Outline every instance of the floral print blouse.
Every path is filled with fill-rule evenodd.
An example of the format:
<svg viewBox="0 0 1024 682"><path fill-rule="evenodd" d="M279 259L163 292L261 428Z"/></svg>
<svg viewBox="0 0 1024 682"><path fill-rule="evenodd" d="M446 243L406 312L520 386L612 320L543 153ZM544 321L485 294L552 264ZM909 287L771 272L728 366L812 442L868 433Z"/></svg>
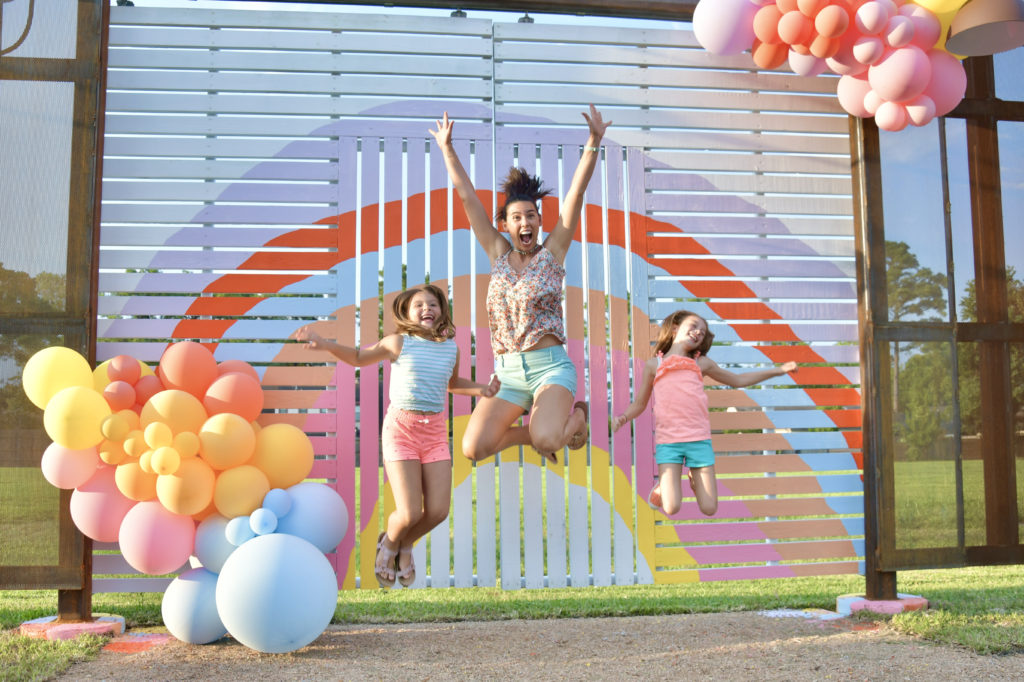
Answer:
<svg viewBox="0 0 1024 682"><path fill-rule="evenodd" d="M496 260L492 269L486 300L493 352L497 354L520 352L533 346L549 333L565 343L562 300L565 271L548 249L542 247L522 272L518 273L509 264L510 249Z"/></svg>

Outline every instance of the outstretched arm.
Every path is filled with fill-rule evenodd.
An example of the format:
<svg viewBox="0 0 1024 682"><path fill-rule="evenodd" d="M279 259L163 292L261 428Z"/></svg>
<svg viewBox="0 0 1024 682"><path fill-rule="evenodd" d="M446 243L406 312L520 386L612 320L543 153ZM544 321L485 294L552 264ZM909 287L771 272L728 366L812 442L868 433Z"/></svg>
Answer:
<svg viewBox="0 0 1024 682"><path fill-rule="evenodd" d="M306 342L306 346L312 350L324 350L331 353L339 360L347 364L358 367L374 364L385 360L392 361L396 359L401 352L402 342L402 337L396 334L387 335L375 344L366 348L352 347L346 346L324 338L315 332L310 326L306 325L300 328L296 333L297 340Z"/></svg>
<svg viewBox="0 0 1024 682"><path fill-rule="evenodd" d="M653 382L657 368L657 360L652 358L645 365L640 386L637 391L635 399L626 410L624 413L613 418L612 425L613 432L619 430L625 423L634 419L642 413L646 408L652 392Z"/></svg>
<svg viewBox="0 0 1024 682"><path fill-rule="evenodd" d="M431 135L435 138L443 154L448 174L461 201L475 236L492 262L510 248L508 243L493 225L489 215L479 198L469 177L457 155L452 142L452 134L454 122L449 120L447 112L445 112L442 120L436 121L437 130L430 130Z"/></svg>
<svg viewBox="0 0 1024 682"><path fill-rule="evenodd" d="M604 122L601 113L591 104L589 114L583 113L589 127L589 135L576 169L569 190L563 198L559 223L545 242L545 245L559 261L563 262L578 226L585 198L585 192L594 172L599 154L599 146L607 128L611 125L611 121Z"/></svg>
<svg viewBox="0 0 1024 682"><path fill-rule="evenodd" d="M697 360L703 374L721 383L734 388L741 388L753 385L774 377L781 376L798 369L797 362L787 362L780 366L764 370L757 370L738 373L723 369L707 356L703 356Z"/></svg>
<svg viewBox="0 0 1024 682"><path fill-rule="evenodd" d="M482 384L459 376L459 370L461 358L459 352L448 386L449 392L458 395L465 395L479 397L492 397L498 393L501 384L496 375L492 374L488 384Z"/></svg>

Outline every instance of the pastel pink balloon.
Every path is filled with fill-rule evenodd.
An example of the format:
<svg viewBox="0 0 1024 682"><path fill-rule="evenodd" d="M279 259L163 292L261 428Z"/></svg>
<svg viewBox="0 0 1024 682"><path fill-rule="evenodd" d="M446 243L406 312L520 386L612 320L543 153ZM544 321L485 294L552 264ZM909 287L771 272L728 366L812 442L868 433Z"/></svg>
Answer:
<svg viewBox="0 0 1024 682"><path fill-rule="evenodd" d="M874 116L881 105L885 101L873 90L869 90L865 95L863 104L864 108L869 114L870 116Z"/></svg>
<svg viewBox="0 0 1024 682"><path fill-rule="evenodd" d="M124 381L130 384L134 384L139 378L141 374L141 367L138 361L133 357L126 355L118 355L111 359L107 366L107 373L109 381Z"/></svg>
<svg viewBox="0 0 1024 682"><path fill-rule="evenodd" d="M864 106L865 96L871 91L871 87L866 78L862 76L844 75L839 80L837 86L837 98L844 110L851 115L862 118L870 117L873 113L868 111Z"/></svg>
<svg viewBox="0 0 1024 682"><path fill-rule="evenodd" d="M792 71L798 75L809 77L821 74L826 68L824 59L817 58L810 54L803 55L791 49L788 56L788 62Z"/></svg>
<svg viewBox="0 0 1024 682"><path fill-rule="evenodd" d="M905 107L897 102L887 101L881 104L875 114L875 120L877 125L880 129L892 132L896 132L905 128L909 121Z"/></svg>
<svg viewBox="0 0 1024 682"><path fill-rule="evenodd" d="M849 26L849 15L845 9L839 5L828 5L819 11L814 19L815 30L821 35L830 38L836 38L842 36L847 30Z"/></svg>
<svg viewBox="0 0 1024 682"><path fill-rule="evenodd" d="M914 35L914 24L908 17L897 15L889 19L883 34L886 43L889 47L896 48L903 47L911 43Z"/></svg>
<svg viewBox="0 0 1024 682"><path fill-rule="evenodd" d="M115 482L115 466L101 466L87 482L77 487L72 494L69 506L71 517L76 526L84 535L100 542L116 542L122 521L127 513L136 503L123 495L118 489Z"/></svg>
<svg viewBox="0 0 1024 682"><path fill-rule="evenodd" d="M877 0L871 0L862 5L857 10L855 14L854 21L857 28L865 35L872 35L880 33L887 23L890 16L885 5Z"/></svg>
<svg viewBox="0 0 1024 682"><path fill-rule="evenodd" d="M908 46L889 52L868 69L868 79L874 89L884 100L894 102L905 102L923 93L932 78L932 67L928 57L921 49L914 46Z"/></svg>
<svg viewBox="0 0 1024 682"><path fill-rule="evenodd" d="M883 42L878 37L872 36L862 36L855 41L852 51L855 59L862 64L867 65L872 65L882 58L885 50Z"/></svg>
<svg viewBox="0 0 1024 682"><path fill-rule="evenodd" d="M966 91L967 78L962 62L954 57L944 50L929 50L927 56L931 65L931 79L923 93L932 99L935 105L935 116L943 116L956 107L963 98Z"/></svg>
<svg viewBox="0 0 1024 682"><path fill-rule="evenodd" d="M68 449L56 443L52 443L44 450L40 464L42 472L47 481L57 488L66 489L72 489L84 484L96 474L97 468L102 464L96 447L78 450Z"/></svg>
<svg viewBox="0 0 1024 682"><path fill-rule="evenodd" d="M941 23L933 12L919 5L909 2L898 9L899 15L909 18L914 26L914 35L912 43L923 49L927 50L933 47L939 39L941 32Z"/></svg>
<svg viewBox="0 0 1024 682"><path fill-rule="evenodd" d="M137 504L126 514L121 524L118 539L122 554L127 563L140 572L153 575L161 575L175 571L186 563L194 548L195 532L195 523L191 517L170 512L157 500L148 500Z"/></svg>
<svg viewBox="0 0 1024 682"><path fill-rule="evenodd" d="M747 0L699 0L694 12L692 24L695 37L702 47L712 54L719 55L739 54L751 47L754 39L753 22L758 6Z"/></svg>
<svg viewBox="0 0 1024 682"><path fill-rule="evenodd" d="M839 75L856 75L867 71L867 65L858 61L853 54L854 43L861 37L857 31L852 29L846 31L840 38L840 45L836 54L826 59L826 64L829 69Z"/></svg>
<svg viewBox="0 0 1024 682"><path fill-rule="evenodd" d="M916 126L923 126L930 122L935 116L935 105L931 98L926 95L920 95L904 105L911 123Z"/></svg>
<svg viewBox="0 0 1024 682"><path fill-rule="evenodd" d="M251 422L258 418L264 405L264 395L260 382L248 374L240 372L229 372L220 376L211 383L202 401L208 415L212 416L216 414L227 412L242 416L247 422Z"/></svg>

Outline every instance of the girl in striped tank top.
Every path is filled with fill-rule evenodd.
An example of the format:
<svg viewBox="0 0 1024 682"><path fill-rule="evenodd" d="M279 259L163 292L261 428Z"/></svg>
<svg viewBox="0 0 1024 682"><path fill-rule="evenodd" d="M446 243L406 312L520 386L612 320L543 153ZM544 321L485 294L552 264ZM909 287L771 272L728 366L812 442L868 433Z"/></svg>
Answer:
<svg viewBox="0 0 1024 682"><path fill-rule="evenodd" d="M459 376L459 350L454 340L455 332L446 295L436 286L427 284L405 290L393 301L392 312L398 332L387 336L368 348L348 347L323 338L308 326L301 327L296 337L312 349L328 351L347 364L359 367L388 361L392 363L388 409L382 429L382 445L385 471L391 484L396 507L387 520L386 530L378 538L374 572L381 587L392 586L396 579L405 587L416 580L412 552L413 544L448 516L452 484L451 459L445 410L447 393L483 397L495 396L501 385L495 378L487 386Z"/></svg>
<svg viewBox="0 0 1024 682"><path fill-rule="evenodd" d="M746 387L797 370L797 363L791 362L770 369L736 373L724 369L707 356L714 337L703 318L692 312L681 310L668 316L662 323L653 358L647 361L635 399L623 414L614 418L612 425L614 432L644 411L654 394L655 456L660 478L648 495L648 505L669 515L677 513L681 505L681 478L683 465L689 469L689 482L702 513L709 516L716 513L718 506L714 453L712 448L708 403L703 380L705 376L734 388Z"/></svg>

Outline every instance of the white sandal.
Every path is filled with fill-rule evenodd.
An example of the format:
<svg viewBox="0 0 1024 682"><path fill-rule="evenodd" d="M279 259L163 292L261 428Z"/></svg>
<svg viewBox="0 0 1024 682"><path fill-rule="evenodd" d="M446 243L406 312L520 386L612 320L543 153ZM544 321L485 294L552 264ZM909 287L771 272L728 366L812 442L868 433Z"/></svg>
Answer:
<svg viewBox="0 0 1024 682"><path fill-rule="evenodd" d="M383 532L378 536L377 551L375 559L375 575L380 587L385 589L394 585L395 577L388 577L388 569L396 564L397 558L397 552L393 549L384 546L384 540L387 532Z"/></svg>
<svg viewBox="0 0 1024 682"><path fill-rule="evenodd" d="M399 583L404 587L408 587L412 585L416 578L416 571L414 561L412 554L412 547L399 548L399 555L408 554L410 558L408 566L403 570L400 566L398 557L395 558L396 577Z"/></svg>

